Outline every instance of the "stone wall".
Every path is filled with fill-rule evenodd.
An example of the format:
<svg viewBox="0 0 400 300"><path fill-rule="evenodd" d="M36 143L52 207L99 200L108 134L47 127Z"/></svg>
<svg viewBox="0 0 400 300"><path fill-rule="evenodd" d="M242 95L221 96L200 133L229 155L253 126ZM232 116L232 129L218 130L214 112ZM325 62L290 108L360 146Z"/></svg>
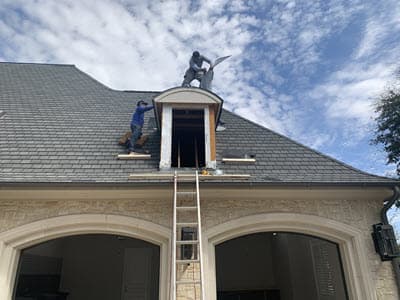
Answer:
<svg viewBox="0 0 400 300"><path fill-rule="evenodd" d="M392 300L399 299L392 269L390 262L381 262L374 249L370 234L372 224L380 222L380 213L383 199L390 195L390 190L378 189L280 189L257 189L249 187L245 189L232 188L223 189L205 188L201 190L203 231L207 231L217 225L242 217L265 213L289 212L299 214L313 215L337 221L346 224L363 231L363 235L371 277L379 300ZM66 190L59 188L50 190L42 189L8 189L0 189L0 232L39 220L65 215L89 213L94 214L111 214L128 216L153 222L166 227L171 227L172 221L172 192L170 188L149 189L145 188L140 190L130 189L86 189ZM195 299L189 295L184 299Z"/></svg>

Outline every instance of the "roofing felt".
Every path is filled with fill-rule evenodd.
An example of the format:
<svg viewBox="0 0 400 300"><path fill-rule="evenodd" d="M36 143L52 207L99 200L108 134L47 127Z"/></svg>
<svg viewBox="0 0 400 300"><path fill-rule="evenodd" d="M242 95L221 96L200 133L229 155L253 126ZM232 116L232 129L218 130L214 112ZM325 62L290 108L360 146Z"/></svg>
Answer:
<svg viewBox="0 0 400 300"><path fill-rule="evenodd" d="M146 147L151 153L151 160L116 160L117 154L124 153L125 149L118 144L118 138L129 129L130 118L138 100L151 101L160 92L139 92L115 91L101 84L72 65L29 64L15 63L0 63L0 143L0 183L133 183L128 178L129 174L158 172L160 141L160 133L155 129L154 114L146 113L144 131L149 137ZM364 173L243 118L224 110L221 116L227 130L216 133L217 166L227 174L251 174L251 183L281 184L395 184L395 180ZM255 155L256 162L250 165L236 164L224 164L220 160L233 149L237 152Z"/></svg>

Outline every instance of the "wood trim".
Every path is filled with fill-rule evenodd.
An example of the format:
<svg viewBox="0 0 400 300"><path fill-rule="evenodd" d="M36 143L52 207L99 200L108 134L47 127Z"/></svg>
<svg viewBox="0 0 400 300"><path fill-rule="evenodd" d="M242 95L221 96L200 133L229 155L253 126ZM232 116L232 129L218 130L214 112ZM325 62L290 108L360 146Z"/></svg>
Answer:
<svg viewBox="0 0 400 300"><path fill-rule="evenodd" d="M209 117L210 143L210 159L211 161L215 161L216 159L216 147L215 128L216 130L215 121L215 114L214 110L212 106L209 106Z"/></svg>

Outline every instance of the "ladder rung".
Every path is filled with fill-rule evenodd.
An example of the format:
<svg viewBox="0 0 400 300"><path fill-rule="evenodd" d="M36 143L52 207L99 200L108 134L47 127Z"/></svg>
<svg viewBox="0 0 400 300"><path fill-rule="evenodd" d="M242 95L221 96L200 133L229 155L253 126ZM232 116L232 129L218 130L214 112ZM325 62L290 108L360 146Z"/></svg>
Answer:
<svg viewBox="0 0 400 300"><path fill-rule="evenodd" d="M196 175L192 173L182 174L183 173L177 175L178 180L179 179L185 179L194 178L195 180L196 176Z"/></svg>
<svg viewBox="0 0 400 300"><path fill-rule="evenodd" d="M199 241L197 240L179 240L181 241L176 241L177 244L182 245L198 244Z"/></svg>
<svg viewBox="0 0 400 300"><path fill-rule="evenodd" d="M179 264L187 264L194 263L198 263L201 261L198 259L194 259L192 260L176 260L176 263Z"/></svg>
<svg viewBox="0 0 400 300"><path fill-rule="evenodd" d="M198 225L198 223L196 222L179 222L181 223L176 223L177 227L197 227Z"/></svg>
<svg viewBox="0 0 400 300"><path fill-rule="evenodd" d="M201 284L201 281L199 280L181 280L176 282L178 284Z"/></svg>
<svg viewBox="0 0 400 300"><path fill-rule="evenodd" d="M197 210L197 206L180 206L175 208L178 210Z"/></svg>
<svg viewBox="0 0 400 300"><path fill-rule="evenodd" d="M177 192L177 194L182 195L192 195L196 194L196 192L190 191L191 192L187 191L183 191L181 192Z"/></svg>

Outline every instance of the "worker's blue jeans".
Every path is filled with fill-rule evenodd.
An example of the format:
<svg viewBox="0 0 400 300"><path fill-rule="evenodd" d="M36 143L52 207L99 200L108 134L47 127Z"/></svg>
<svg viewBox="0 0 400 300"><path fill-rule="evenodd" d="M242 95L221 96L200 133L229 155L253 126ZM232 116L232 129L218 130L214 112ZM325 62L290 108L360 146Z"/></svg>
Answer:
<svg viewBox="0 0 400 300"><path fill-rule="evenodd" d="M130 140L129 141L129 145L128 150L131 151L135 151L135 144L137 140L141 137L142 133L142 126L138 125L131 124L131 129L132 135Z"/></svg>

